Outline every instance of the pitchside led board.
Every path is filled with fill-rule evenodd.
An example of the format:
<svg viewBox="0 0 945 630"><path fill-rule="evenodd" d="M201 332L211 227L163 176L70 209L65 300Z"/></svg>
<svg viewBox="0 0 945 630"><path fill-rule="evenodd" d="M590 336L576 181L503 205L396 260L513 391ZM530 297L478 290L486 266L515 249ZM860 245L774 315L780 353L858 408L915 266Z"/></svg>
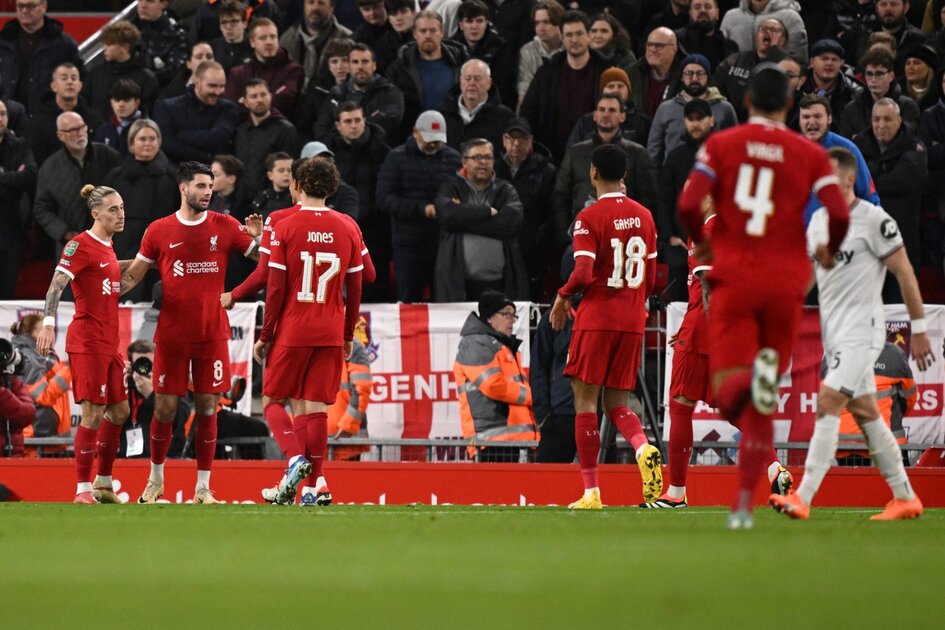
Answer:
<svg viewBox="0 0 945 630"><path fill-rule="evenodd" d="M369 437L391 438L461 437L460 419L452 368L464 322L477 307L476 303L410 305L396 304L363 305L355 334L367 349L371 364L373 387L368 416ZM228 313L231 326L230 356L233 375L245 376L250 382L254 365L251 358L257 309L262 303L239 304ZM121 307L118 337L122 349L139 335L148 306L130 305ZM38 301L0 302L0 333L7 337L11 325L25 314L42 311L43 303ZM524 341L520 348L523 364L527 368L529 360L529 318L531 303L516 302L518 317L513 333ZM64 357L65 333L73 314L73 303L62 302L58 312L56 352ZM250 414L251 399L245 396L238 404L238 412ZM74 426L78 420L80 408L73 406Z"/></svg>
<svg viewBox="0 0 945 630"><path fill-rule="evenodd" d="M775 440L808 442L813 432L822 356L819 315L816 309L806 309L800 324L789 371L781 379L778 408L775 414ZM943 382L945 378L945 362L942 357L943 339L945 335L945 306L927 305L925 309L928 332L937 361L924 373L919 371L914 361L910 362L919 393L915 408L903 421L908 443L921 444L942 443L945 439L945 418L943 414ZM694 411L694 440L717 441L731 441L739 430L720 419L714 408L700 402ZM909 315L904 305L887 305L885 309L886 317L887 341L896 344L908 354L911 340ZM681 324L687 304L680 302L670 304L667 310L667 338L675 334ZM664 400L668 400L669 385L672 367L673 347L667 347L664 388ZM667 407L664 417L664 439L668 439L671 423Z"/></svg>

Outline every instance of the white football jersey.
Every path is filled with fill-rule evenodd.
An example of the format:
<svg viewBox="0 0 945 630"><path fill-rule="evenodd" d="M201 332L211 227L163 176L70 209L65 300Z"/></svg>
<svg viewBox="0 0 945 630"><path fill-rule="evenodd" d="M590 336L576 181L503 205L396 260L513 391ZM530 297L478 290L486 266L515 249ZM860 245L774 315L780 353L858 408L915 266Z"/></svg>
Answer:
<svg viewBox="0 0 945 630"><path fill-rule="evenodd" d="M882 208L862 199L858 199L851 205L849 229L836 255L837 263L832 269L826 269L815 263L814 267L818 286L823 342L828 349L843 343L862 344L881 349L886 338L883 302L881 295L886 275L885 259L904 246L896 221ZM816 247L829 241L828 216L825 208L821 207L813 215L807 230L808 250L812 257Z"/></svg>

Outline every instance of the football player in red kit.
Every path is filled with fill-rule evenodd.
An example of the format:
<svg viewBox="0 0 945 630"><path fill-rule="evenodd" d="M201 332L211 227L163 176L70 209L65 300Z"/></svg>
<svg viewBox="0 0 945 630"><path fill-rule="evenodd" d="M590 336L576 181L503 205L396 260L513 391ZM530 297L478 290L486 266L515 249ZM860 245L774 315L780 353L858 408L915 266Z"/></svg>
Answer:
<svg viewBox="0 0 945 630"><path fill-rule="evenodd" d="M598 483L597 461L600 447L597 412L597 402L602 388L606 413L634 449L643 480L644 501L655 501L662 493L661 457L658 449L649 445L638 416L627 408L630 390L634 389L641 356L646 313L645 304L655 282L656 230L650 211L627 197L620 188L627 169L627 154L617 145L605 144L596 148L592 155L590 177L597 194L597 201L577 214L573 229L575 267L564 287L560 289L550 315L551 326L561 331L570 312L571 295L584 292L576 314L565 374L571 376L575 399L575 437L585 492L579 500L568 506L573 509L598 509L602 507Z"/></svg>
<svg viewBox="0 0 945 630"><path fill-rule="evenodd" d="M701 149L677 203L681 221L696 244L696 258L714 263L708 277L713 291L709 321L710 363L714 400L724 417L736 420L742 433L739 455L740 487L727 522L730 529L751 528L753 494L773 441L772 414L776 408L778 379L789 363L796 328L813 269L807 256L803 214L810 191L816 193L830 214L829 242L817 248L816 259L829 268L849 224L849 210L823 148L787 129L783 124L790 101L789 79L783 70L772 63L757 65L750 75L746 100L750 115L749 123L712 134ZM717 211L709 240L702 230L704 199L709 195Z"/></svg>
<svg viewBox="0 0 945 630"><path fill-rule="evenodd" d="M37 339L37 351L44 356L52 350L55 342L55 319L62 292L71 281L75 297L75 313L67 332L66 345L73 377L73 397L82 407L82 418L75 435L74 446L77 481L75 504L121 503L113 489L111 475L113 462L117 455L121 428L129 414L127 385L124 376L124 361L118 347L118 308L121 272L112 245L112 236L124 229L124 208L121 196L112 188L86 185L80 193L86 200L94 221L93 226L66 243L47 294L43 326ZM98 472L93 485L90 481L92 463L98 456Z"/></svg>
<svg viewBox="0 0 945 630"><path fill-rule="evenodd" d="M194 504L218 503L208 487L216 442L217 401L220 393L230 390L229 321L218 299L223 290L227 261L232 251L254 259L259 257L253 235L231 216L207 211L212 191L213 176L209 166L195 162L184 162L178 167L177 176L182 205L175 213L153 222L147 229L136 257L122 275L122 292L129 290L138 283L151 265L158 267L163 286L163 297L155 337L154 379L155 387L155 422L151 423L151 471L148 482L137 502L154 503L164 492L164 466L179 397L186 395L191 375L195 397L197 478ZM254 232L261 231L261 217L255 214L246 220Z"/></svg>

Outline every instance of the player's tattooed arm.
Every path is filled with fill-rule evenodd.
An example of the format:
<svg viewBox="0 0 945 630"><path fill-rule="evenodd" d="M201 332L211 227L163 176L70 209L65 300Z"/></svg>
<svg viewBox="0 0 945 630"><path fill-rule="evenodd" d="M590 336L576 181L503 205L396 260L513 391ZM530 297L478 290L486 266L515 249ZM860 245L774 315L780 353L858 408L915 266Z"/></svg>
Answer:
<svg viewBox="0 0 945 630"><path fill-rule="evenodd" d="M70 281L69 276L62 272L57 270L54 274L47 293L44 310L45 317L50 318L55 318L57 312L62 293ZM52 349L55 343L56 336L55 327L51 320L44 320L44 324L37 337L36 346L38 353L43 356L47 355Z"/></svg>
<svg viewBox="0 0 945 630"><path fill-rule="evenodd" d="M123 295L140 283L150 266L150 263L135 257L126 268L122 269L121 282L121 294Z"/></svg>
<svg viewBox="0 0 945 630"><path fill-rule="evenodd" d="M710 287L704 271L699 271L696 275L700 283L703 305L706 315L708 315L710 299Z"/></svg>

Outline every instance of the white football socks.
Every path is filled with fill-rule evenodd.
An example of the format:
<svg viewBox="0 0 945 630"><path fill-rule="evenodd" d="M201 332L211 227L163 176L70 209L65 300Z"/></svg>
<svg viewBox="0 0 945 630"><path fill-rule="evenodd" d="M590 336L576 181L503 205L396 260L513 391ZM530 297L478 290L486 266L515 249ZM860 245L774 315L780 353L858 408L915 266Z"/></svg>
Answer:
<svg viewBox="0 0 945 630"><path fill-rule="evenodd" d="M912 500L916 496L912 488L903 464L901 450L893 434L882 418L860 424L870 449L870 455L874 464L880 471L892 491L895 498L903 500Z"/></svg>
<svg viewBox="0 0 945 630"><path fill-rule="evenodd" d="M164 463L158 464L151 462L151 471L149 476L149 480L158 484L163 484L164 478Z"/></svg>
<svg viewBox="0 0 945 630"><path fill-rule="evenodd" d="M94 478L93 486L99 488L107 488L111 489L113 484L112 477L111 475L106 476L100 475L96 475L95 480Z"/></svg>
<svg viewBox="0 0 945 630"><path fill-rule="evenodd" d="M81 482L77 484L77 489L76 494L79 494L87 492L92 492L92 486L91 482Z"/></svg>
<svg viewBox="0 0 945 630"><path fill-rule="evenodd" d="M205 488L209 489L211 471L207 470L197 470L197 476L196 489Z"/></svg>
<svg viewBox="0 0 945 630"><path fill-rule="evenodd" d="M683 500L686 495L686 486L680 486L670 485L667 493L670 498L674 500Z"/></svg>
<svg viewBox="0 0 945 630"><path fill-rule="evenodd" d="M780 472L781 464L777 460L769 465L767 472L769 484L773 482Z"/></svg>
<svg viewBox="0 0 945 630"><path fill-rule="evenodd" d="M814 432L810 444L805 463L805 473L797 493L806 505L810 505L826 474L832 464L837 451L840 420L839 416L833 415L825 415L816 419Z"/></svg>

